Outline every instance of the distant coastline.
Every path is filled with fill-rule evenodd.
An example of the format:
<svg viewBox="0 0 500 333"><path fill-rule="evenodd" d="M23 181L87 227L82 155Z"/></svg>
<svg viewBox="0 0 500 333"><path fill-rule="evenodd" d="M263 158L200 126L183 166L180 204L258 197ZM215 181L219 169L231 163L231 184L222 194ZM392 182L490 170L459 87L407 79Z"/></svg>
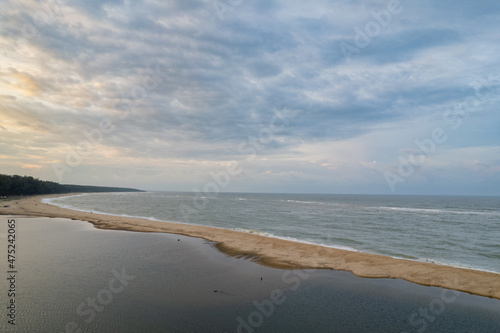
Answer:
<svg viewBox="0 0 500 333"><path fill-rule="evenodd" d="M54 182L40 180L29 176L9 175L0 174L0 197L33 195L56 194L62 194L79 192L80 193L103 192L144 192L144 191L132 188L113 187L66 184L61 184Z"/></svg>
<svg viewBox="0 0 500 333"><path fill-rule="evenodd" d="M344 270L349 271L361 277L372 278L393 278L402 279L423 285L453 289L478 295L500 299L500 274L453 267L401 259L396 259L385 256L337 249L267 237L260 235L216 228L175 223L161 222L137 218L99 214L72 210L48 204L41 202L45 198L52 198L62 196L58 195L33 196L11 201L0 207L0 215L58 217L91 222L96 228L116 230L125 230L141 232L160 232L178 234L206 239L217 243L217 248L228 255L249 258L261 264L275 268L294 269L307 268Z"/></svg>

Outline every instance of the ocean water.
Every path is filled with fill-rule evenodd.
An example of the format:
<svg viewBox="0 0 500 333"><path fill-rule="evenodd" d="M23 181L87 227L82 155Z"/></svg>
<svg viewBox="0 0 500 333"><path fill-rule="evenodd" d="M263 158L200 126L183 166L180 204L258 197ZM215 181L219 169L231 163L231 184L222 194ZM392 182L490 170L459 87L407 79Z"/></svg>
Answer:
<svg viewBox="0 0 500 333"><path fill-rule="evenodd" d="M356 251L385 255L393 257L489 271L500 273L500 197L436 196L335 195L311 194L271 194L225 193L208 196L192 193L168 192L146 192L142 193L114 193L88 194L47 200L46 202L68 208L118 215L143 217L154 220L201 225L261 234L268 236Z"/></svg>

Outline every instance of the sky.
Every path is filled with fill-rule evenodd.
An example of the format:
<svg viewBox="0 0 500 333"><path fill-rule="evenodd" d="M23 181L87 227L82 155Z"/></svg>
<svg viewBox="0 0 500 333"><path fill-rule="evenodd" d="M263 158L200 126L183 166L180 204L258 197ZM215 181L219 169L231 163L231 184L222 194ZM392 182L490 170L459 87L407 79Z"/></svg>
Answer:
<svg viewBox="0 0 500 333"><path fill-rule="evenodd" d="M63 183L133 187L146 190L191 191L204 194L223 192L500 195L500 2L495 0L467 1L402 1L190 0L142 1L5 0L0 3L0 173L25 175Z"/></svg>

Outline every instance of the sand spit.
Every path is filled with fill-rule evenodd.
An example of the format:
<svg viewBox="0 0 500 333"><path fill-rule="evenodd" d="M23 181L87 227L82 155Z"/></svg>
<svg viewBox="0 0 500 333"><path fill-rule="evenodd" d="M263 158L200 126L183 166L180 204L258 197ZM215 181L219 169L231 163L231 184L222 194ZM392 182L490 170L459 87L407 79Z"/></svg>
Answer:
<svg viewBox="0 0 500 333"><path fill-rule="evenodd" d="M125 217L76 211L42 203L42 199L68 195L58 195L35 196L9 201L0 201L0 215L11 215L65 218L90 222L97 228L103 229L126 230L140 232L159 232L170 233L202 238L216 242L219 250L231 256L251 258L258 263L276 268L295 269L309 268L343 270L350 271L359 277L374 278L391 278L402 279L423 285L440 287L462 291L478 295L500 299L500 274L486 272L394 258L378 255L343 250L267 237L260 235L216 228L155 221L145 219Z"/></svg>

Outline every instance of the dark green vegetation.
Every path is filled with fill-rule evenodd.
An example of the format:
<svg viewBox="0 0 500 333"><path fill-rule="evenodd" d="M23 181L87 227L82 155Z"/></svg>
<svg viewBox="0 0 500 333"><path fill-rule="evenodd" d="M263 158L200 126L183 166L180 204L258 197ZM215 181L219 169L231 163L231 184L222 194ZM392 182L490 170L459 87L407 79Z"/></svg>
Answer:
<svg viewBox="0 0 500 333"><path fill-rule="evenodd" d="M142 192L140 190L129 188L109 187L78 185L59 184L59 183L48 181L44 181L28 176L22 176L16 175L12 176L0 174L0 196L26 195L47 194L69 193L82 192Z"/></svg>

